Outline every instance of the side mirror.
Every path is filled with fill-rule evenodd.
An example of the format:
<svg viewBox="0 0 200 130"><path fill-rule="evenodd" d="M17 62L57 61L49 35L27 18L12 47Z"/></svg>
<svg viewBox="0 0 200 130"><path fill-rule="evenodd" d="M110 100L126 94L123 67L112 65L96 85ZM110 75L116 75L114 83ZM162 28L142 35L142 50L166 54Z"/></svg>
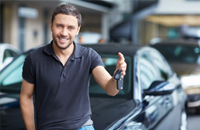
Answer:
<svg viewBox="0 0 200 130"><path fill-rule="evenodd" d="M145 90L144 89L144 94L147 95L155 95L153 96L162 95L167 95L172 93L175 89L175 85L171 83L164 81L155 81L150 85L149 89Z"/></svg>

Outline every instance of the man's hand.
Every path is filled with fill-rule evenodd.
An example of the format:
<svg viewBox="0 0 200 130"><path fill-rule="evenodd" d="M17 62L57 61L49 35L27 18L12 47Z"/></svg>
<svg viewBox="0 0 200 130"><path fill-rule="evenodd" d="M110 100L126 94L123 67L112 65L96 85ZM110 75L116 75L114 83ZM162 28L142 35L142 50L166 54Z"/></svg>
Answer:
<svg viewBox="0 0 200 130"><path fill-rule="evenodd" d="M124 77L126 75L126 71L127 65L125 61L125 59L122 53L119 52L118 54L119 58L117 64L116 65L116 69L114 73L115 75L115 73L119 68L122 72L122 76Z"/></svg>
<svg viewBox="0 0 200 130"><path fill-rule="evenodd" d="M113 78L103 66L97 66L97 67L93 69L92 73L94 78L98 84L102 87L107 94L111 96L115 96L119 91L117 88L117 82L113 80ZM125 59L122 53L118 53L119 58L117 63L116 65L116 69L114 73L115 75L115 73L119 68L122 72L122 76L125 76L126 72L127 65L125 61Z"/></svg>

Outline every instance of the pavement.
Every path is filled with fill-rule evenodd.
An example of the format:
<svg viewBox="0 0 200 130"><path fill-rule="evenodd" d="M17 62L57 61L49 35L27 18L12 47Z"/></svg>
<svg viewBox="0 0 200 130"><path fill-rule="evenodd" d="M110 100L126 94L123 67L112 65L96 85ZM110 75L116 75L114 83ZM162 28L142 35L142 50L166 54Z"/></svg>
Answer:
<svg viewBox="0 0 200 130"><path fill-rule="evenodd" d="M188 130L200 130L200 114L189 114L187 119L188 121Z"/></svg>

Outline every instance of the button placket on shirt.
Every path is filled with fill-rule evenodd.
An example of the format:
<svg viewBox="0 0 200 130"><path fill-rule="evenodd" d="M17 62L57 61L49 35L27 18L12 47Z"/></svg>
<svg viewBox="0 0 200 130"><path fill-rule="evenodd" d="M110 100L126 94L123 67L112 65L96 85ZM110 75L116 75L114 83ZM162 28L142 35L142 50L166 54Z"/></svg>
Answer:
<svg viewBox="0 0 200 130"><path fill-rule="evenodd" d="M62 81L66 81L69 75L67 74L69 67L68 67L74 60L74 58L70 58L65 65L62 71L61 77L62 75L61 80Z"/></svg>

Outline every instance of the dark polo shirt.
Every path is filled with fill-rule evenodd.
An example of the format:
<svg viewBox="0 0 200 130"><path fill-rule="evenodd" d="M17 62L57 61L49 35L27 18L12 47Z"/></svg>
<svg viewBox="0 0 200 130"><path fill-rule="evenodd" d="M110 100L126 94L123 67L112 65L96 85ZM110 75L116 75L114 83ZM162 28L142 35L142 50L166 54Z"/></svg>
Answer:
<svg viewBox="0 0 200 130"><path fill-rule="evenodd" d="M89 82L92 70L97 66L104 66L100 56L92 49L81 46L74 43L75 47L73 54L69 58L67 62L64 67L55 54L52 47L52 43L49 44L33 51L29 54L25 60L23 68L23 78L30 83L35 84L35 107L37 122L37 130L74 130L80 128L90 118L91 114L90 102L89 97Z"/></svg>

